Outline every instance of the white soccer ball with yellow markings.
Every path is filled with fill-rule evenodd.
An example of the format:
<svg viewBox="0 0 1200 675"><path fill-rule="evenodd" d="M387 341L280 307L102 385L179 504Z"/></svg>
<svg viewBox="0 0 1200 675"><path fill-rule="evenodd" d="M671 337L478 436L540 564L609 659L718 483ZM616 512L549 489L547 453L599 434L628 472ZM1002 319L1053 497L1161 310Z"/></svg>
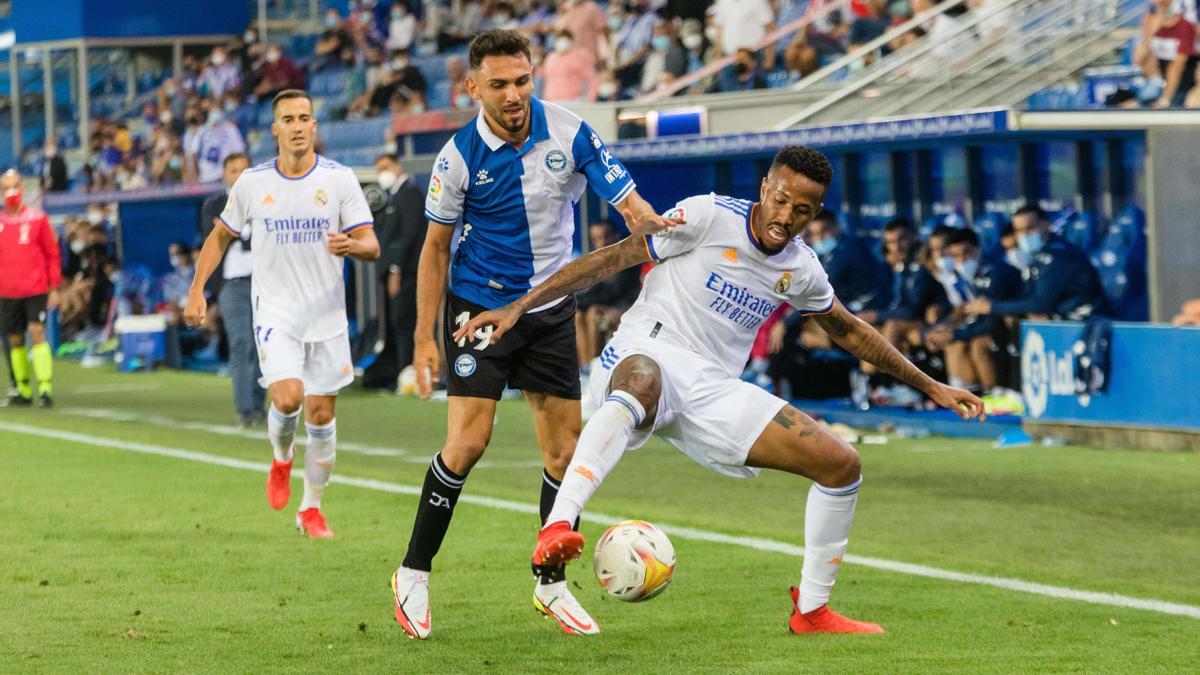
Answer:
<svg viewBox="0 0 1200 675"><path fill-rule="evenodd" d="M661 593L670 583L677 562L673 546L666 534L656 526L641 520L626 520L611 526L601 537L596 545L593 560L594 570L599 582L611 596L623 601L633 602L650 599Z"/></svg>

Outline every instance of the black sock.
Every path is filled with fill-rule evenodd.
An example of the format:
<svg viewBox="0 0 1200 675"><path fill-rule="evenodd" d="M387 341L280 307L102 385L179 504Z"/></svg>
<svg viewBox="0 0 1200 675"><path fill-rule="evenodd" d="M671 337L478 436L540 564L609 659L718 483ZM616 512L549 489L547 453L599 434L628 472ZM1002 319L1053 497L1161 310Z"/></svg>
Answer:
<svg viewBox="0 0 1200 675"><path fill-rule="evenodd" d="M457 475L446 466L438 453L427 471L408 549L403 565L408 568L427 572L431 570L431 564L441 545L449 526L457 500L461 492L466 476Z"/></svg>
<svg viewBox="0 0 1200 675"><path fill-rule="evenodd" d="M554 479L544 469L542 479L539 506L541 524L544 526L553 506L562 482ZM547 584L565 580L565 565L549 566L540 566L531 564L532 569L540 584ZM579 521L577 518L571 529L578 530Z"/></svg>

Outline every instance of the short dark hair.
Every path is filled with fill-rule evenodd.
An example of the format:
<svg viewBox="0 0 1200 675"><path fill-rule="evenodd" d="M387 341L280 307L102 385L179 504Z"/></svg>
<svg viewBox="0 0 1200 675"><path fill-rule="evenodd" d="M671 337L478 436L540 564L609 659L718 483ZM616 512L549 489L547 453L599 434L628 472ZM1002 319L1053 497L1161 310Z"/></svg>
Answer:
<svg viewBox="0 0 1200 675"><path fill-rule="evenodd" d="M1049 219L1048 214L1039 206L1035 204L1026 204L1013 213L1013 217L1029 214L1035 214L1039 222L1047 222Z"/></svg>
<svg viewBox="0 0 1200 675"><path fill-rule="evenodd" d="M812 218L812 222L816 222L818 221L831 223L835 226L840 226L840 222L838 216L830 210L826 209L822 209Z"/></svg>
<svg viewBox="0 0 1200 675"><path fill-rule="evenodd" d="M944 224L937 224L929 236L931 237L944 237L948 239L960 228L955 228Z"/></svg>
<svg viewBox="0 0 1200 675"><path fill-rule="evenodd" d="M887 222L884 228L884 232L890 232L898 230L902 230L911 234L916 232L913 224L908 218L902 217L897 217Z"/></svg>
<svg viewBox="0 0 1200 675"><path fill-rule="evenodd" d="M979 238L975 231L970 228L960 228L952 231L947 237L944 245L947 246L964 243L976 248L980 246Z"/></svg>
<svg viewBox="0 0 1200 675"><path fill-rule="evenodd" d="M832 181L833 169L827 157L819 151L805 146L786 146L779 150L775 156L771 166L773 170L775 166L782 165L828 188Z"/></svg>
<svg viewBox="0 0 1200 675"><path fill-rule="evenodd" d="M273 99L272 106L273 113L275 112L280 102L286 100L300 98L304 98L309 100L311 106L312 98L304 89L285 89L277 94Z"/></svg>
<svg viewBox="0 0 1200 675"><path fill-rule="evenodd" d="M523 55L531 62L530 42L525 36L516 30L498 29L492 29L476 35L471 41L469 47L469 69L476 70L481 66L483 59L489 56L510 56Z"/></svg>
<svg viewBox="0 0 1200 675"><path fill-rule="evenodd" d="M387 160L393 162L391 163L400 164L400 160L398 155L394 153L389 152L380 153L375 159L373 163L377 163L382 160Z"/></svg>
<svg viewBox="0 0 1200 675"><path fill-rule="evenodd" d="M247 153L243 152L233 152L226 156L222 162L223 168L227 168L232 162L239 160L246 160L249 164L250 159Z"/></svg>

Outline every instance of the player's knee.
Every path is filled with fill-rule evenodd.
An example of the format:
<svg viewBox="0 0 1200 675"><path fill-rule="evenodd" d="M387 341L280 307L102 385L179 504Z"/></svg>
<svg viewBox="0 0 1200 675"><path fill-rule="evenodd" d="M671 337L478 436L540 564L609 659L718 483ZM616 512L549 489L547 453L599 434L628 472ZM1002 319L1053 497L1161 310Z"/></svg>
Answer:
<svg viewBox="0 0 1200 675"><path fill-rule="evenodd" d="M646 419L651 420L656 412L662 386L661 371L656 361L644 356L636 355L623 360L618 366L612 378L611 391L623 391L635 397L646 412Z"/></svg>
<svg viewBox="0 0 1200 675"><path fill-rule="evenodd" d="M842 487L852 484L861 477L861 461L858 452L847 443L841 442L829 469L829 474L823 484L829 487Z"/></svg>
<svg viewBox="0 0 1200 675"><path fill-rule="evenodd" d="M326 407L315 406L311 406L306 414L306 418L307 423L316 426L324 426L330 424L334 419L334 411Z"/></svg>
<svg viewBox="0 0 1200 675"><path fill-rule="evenodd" d="M458 439L449 440L441 452L442 460L451 471L458 475L466 476L486 451L487 444L486 440Z"/></svg>
<svg viewBox="0 0 1200 675"><path fill-rule="evenodd" d="M299 411L303 403L303 393L300 389L286 388L279 388L281 389L271 391L271 397L272 405L280 412L286 415L290 415Z"/></svg>

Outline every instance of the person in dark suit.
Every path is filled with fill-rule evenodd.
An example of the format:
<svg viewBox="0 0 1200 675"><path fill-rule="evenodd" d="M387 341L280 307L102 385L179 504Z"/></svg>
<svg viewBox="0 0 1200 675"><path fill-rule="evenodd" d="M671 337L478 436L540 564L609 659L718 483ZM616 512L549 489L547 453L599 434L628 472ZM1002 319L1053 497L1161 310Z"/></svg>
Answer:
<svg viewBox="0 0 1200 675"><path fill-rule="evenodd" d="M381 285L385 292L384 315L380 320L384 335L384 348L368 376L363 385L393 388L401 371L413 362L413 338L416 321L416 299L417 267L427 227L424 214L425 194L405 172L397 156L386 153L378 156L375 163L379 185L387 194L386 204L376 215L375 228L381 243L381 255L377 263Z"/></svg>
<svg viewBox="0 0 1200 675"><path fill-rule="evenodd" d="M69 181L66 163L58 151L57 141L48 140L43 149L44 160L42 170L42 187L44 192L61 192L69 189Z"/></svg>

